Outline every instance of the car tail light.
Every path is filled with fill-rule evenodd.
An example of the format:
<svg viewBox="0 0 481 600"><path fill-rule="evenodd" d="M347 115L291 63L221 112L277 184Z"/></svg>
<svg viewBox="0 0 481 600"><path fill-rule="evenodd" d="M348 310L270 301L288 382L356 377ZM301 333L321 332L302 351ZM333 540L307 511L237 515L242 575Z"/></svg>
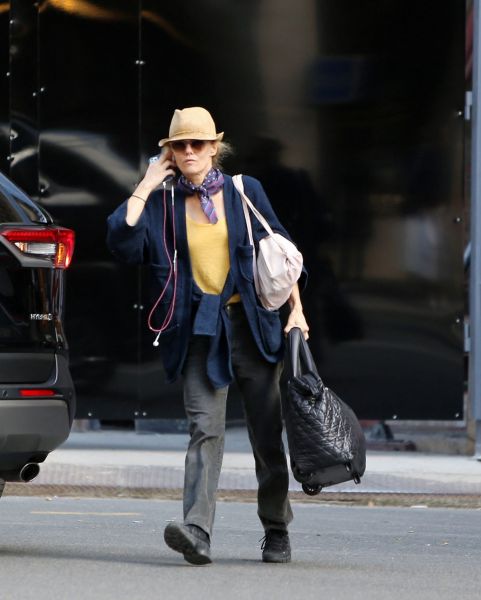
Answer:
<svg viewBox="0 0 481 600"><path fill-rule="evenodd" d="M45 388L37 389L30 388L26 389L20 389L20 397L50 397L55 395L57 393L51 389L43 389Z"/></svg>
<svg viewBox="0 0 481 600"><path fill-rule="evenodd" d="M70 265L72 258L75 242L75 233L73 230L61 227L55 228L15 228L1 230L1 234L6 238L24 253L50 258L53 262L55 267L65 269Z"/></svg>

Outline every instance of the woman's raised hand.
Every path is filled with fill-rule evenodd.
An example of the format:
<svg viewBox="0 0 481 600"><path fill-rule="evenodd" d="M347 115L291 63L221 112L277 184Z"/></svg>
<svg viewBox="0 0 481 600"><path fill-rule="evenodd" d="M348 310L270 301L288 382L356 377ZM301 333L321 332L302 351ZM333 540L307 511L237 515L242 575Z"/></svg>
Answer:
<svg viewBox="0 0 481 600"><path fill-rule="evenodd" d="M126 223L131 226L136 225L145 207L150 195L164 180L167 177L175 175L174 165L169 151L163 150L161 154L150 159L148 167L144 177L130 196L127 206Z"/></svg>
<svg viewBox="0 0 481 600"><path fill-rule="evenodd" d="M149 193L159 186L165 178L175 175L174 165L170 151L163 149L160 155L151 158L146 172L139 186L144 190L148 191Z"/></svg>

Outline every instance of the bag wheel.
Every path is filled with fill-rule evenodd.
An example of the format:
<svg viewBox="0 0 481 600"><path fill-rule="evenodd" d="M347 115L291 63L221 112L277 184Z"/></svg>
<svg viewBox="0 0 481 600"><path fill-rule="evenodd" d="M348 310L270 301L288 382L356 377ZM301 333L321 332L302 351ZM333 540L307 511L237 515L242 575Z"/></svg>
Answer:
<svg viewBox="0 0 481 600"><path fill-rule="evenodd" d="M356 473L354 474L353 475L353 480L355 484L360 484L361 482L360 476Z"/></svg>
<svg viewBox="0 0 481 600"><path fill-rule="evenodd" d="M308 495L312 496L316 495L320 493L322 489L321 485L312 486L305 483L303 483L302 486L303 492L307 494Z"/></svg>

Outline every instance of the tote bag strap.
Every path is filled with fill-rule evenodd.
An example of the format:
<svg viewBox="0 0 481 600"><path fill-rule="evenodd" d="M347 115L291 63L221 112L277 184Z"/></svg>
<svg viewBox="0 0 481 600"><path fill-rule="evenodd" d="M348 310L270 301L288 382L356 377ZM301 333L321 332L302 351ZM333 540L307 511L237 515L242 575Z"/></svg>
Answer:
<svg viewBox="0 0 481 600"><path fill-rule="evenodd" d="M245 193L243 184L242 175L238 174L238 175L233 176L233 183L237 190L240 194L243 201L244 210L244 214L246 214L247 207L251 210L267 232L272 236L275 234L267 221L250 200ZM251 237L252 233L251 228L252 227L248 228Z"/></svg>
<svg viewBox="0 0 481 600"><path fill-rule="evenodd" d="M287 359L289 363L290 376L294 378L299 377L306 373L310 373L318 377L319 377L317 369L309 347L300 328L294 327L288 332L288 350Z"/></svg>

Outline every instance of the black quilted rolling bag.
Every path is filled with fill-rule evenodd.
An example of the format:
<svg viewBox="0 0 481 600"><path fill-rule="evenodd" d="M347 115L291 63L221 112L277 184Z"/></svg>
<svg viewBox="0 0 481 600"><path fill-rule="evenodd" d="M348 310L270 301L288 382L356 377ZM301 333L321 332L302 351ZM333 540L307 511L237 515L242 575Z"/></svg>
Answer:
<svg viewBox="0 0 481 600"><path fill-rule="evenodd" d="M288 333L286 365L288 372L287 394L283 397L283 415L285 420L292 472L296 480L300 482L305 493L312 495L319 493L322 488L351 480L358 484L365 471L366 461L365 437L358 420L351 408L323 383L318 373L308 345L300 329L294 328Z"/></svg>

